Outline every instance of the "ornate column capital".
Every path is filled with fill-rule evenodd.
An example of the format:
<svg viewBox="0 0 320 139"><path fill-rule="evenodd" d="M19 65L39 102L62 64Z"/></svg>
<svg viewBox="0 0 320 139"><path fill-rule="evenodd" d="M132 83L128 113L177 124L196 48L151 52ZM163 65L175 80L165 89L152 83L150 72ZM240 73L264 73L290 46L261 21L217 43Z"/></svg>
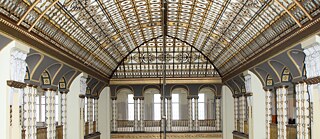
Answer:
<svg viewBox="0 0 320 139"><path fill-rule="evenodd" d="M252 92L251 83L251 75L249 73L245 73L247 74L244 74L245 82L245 86L246 92Z"/></svg>
<svg viewBox="0 0 320 139"><path fill-rule="evenodd" d="M20 88L25 88L27 85L25 83L12 80L7 80L7 85L10 87L17 88L22 89Z"/></svg>
<svg viewBox="0 0 320 139"><path fill-rule="evenodd" d="M117 100L117 97L116 96L112 96L111 99L113 100Z"/></svg>
<svg viewBox="0 0 320 139"><path fill-rule="evenodd" d="M67 94L69 91L69 89L59 89L59 92L62 94Z"/></svg>
<svg viewBox="0 0 320 139"><path fill-rule="evenodd" d="M80 79L80 94L86 94L87 86L86 82L87 78L85 76L81 76Z"/></svg>
<svg viewBox="0 0 320 139"><path fill-rule="evenodd" d="M86 96L83 94L79 94L79 98L84 99Z"/></svg>

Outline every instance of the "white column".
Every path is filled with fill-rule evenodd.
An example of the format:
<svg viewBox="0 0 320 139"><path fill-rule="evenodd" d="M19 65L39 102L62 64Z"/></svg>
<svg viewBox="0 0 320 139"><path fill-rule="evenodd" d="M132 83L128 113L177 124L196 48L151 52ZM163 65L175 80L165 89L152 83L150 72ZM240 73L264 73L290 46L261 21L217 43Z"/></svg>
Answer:
<svg viewBox="0 0 320 139"><path fill-rule="evenodd" d="M55 125L55 95L55 91L54 91L51 89L45 89L46 105L46 114L45 112L46 117L45 122L46 122L47 132L47 138L50 139L54 139L56 137L55 130L56 126Z"/></svg>
<svg viewBox="0 0 320 139"><path fill-rule="evenodd" d="M104 88L99 95L98 102L99 107L98 108L99 114L98 112L99 118L97 124L98 124L99 130L98 130L101 134L100 138L103 139L108 139L112 138L110 136L112 124L111 123L112 106L110 92L110 87L108 86Z"/></svg>
<svg viewBox="0 0 320 139"><path fill-rule="evenodd" d="M216 125L215 123L216 127L216 131L221 131L221 120L220 113L221 115L220 108L221 104L220 99L220 97L216 97Z"/></svg>
<svg viewBox="0 0 320 139"><path fill-rule="evenodd" d="M301 41L301 46L304 50L305 55L306 55L304 63L305 63L306 73L307 78L310 79L315 78L320 76L320 62L319 64L320 58L320 35L314 35L307 39L305 39L302 43ZM320 132L316 132L320 130L320 119L318 115L320 115L320 94L319 96L320 88L320 84L318 83L314 83L308 86L310 96L310 101L312 105L312 112L310 116L311 118L312 116L311 123L311 132L312 132L311 136L312 139L316 139L320 137ZM306 111L305 110L305 115L309 115L308 109L309 107L310 110L311 106L307 107L305 107ZM303 98L303 96L305 96L304 98L309 98L309 96L308 96L304 93L305 95L301 95L301 101ZM302 108L301 110L300 108L301 112L302 114ZM302 102L301 105L303 105ZM310 122L307 123L310 124Z"/></svg>
<svg viewBox="0 0 320 139"><path fill-rule="evenodd" d="M115 97L110 99L112 99L112 128L115 133L117 130L117 111L116 98Z"/></svg>
<svg viewBox="0 0 320 139"><path fill-rule="evenodd" d="M168 106L167 111L167 131L171 131L172 125L172 101L171 97L168 97L167 100L168 105L167 108Z"/></svg>
<svg viewBox="0 0 320 139"><path fill-rule="evenodd" d="M134 131L138 131L138 98L136 97L134 97Z"/></svg>
<svg viewBox="0 0 320 139"><path fill-rule="evenodd" d="M66 97L67 93L68 92L62 92L61 95L61 109L62 109L61 113L62 117L61 119L63 127L63 139L66 139L67 137L67 95Z"/></svg>
<svg viewBox="0 0 320 139"><path fill-rule="evenodd" d="M278 138L281 139L285 139L287 134L286 133L286 126L288 121L287 116L287 95L288 91L286 86L282 86L282 87L277 88L277 105L278 123Z"/></svg>
<svg viewBox="0 0 320 139"><path fill-rule="evenodd" d="M190 97L188 97L188 103L189 117L189 131L193 131L193 120L192 105L192 98Z"/></svg>
<svg viewBox="0 0 320 139"><path fill-rule="evenodd" d="M270 125L272 121L272 114L271 110L272 110L271 98L272 100L271 91L270 89L266 89L265 92L266 108L265 107L266 115L266 135L267 137L265 138L270 139Z"/></svg>
<svg viewBox="0 0 320 139"><path fill-rule="evenodd" d="M23 123L25 131L25 139L36 139L37 128L36 127L36 119L35 100L37 93L37 87L32 85L27 85L25 89L24 90L24 104L23 108L24 110L24 114L23 114L24 119Z"/></svg>
<svg viewBox="0 0 320 139"><path fill-rule="evenodd" d="M194 98L195 100L194 99L195 105L195 131L199 131L199 118L198 113L199 115L198 110L198 97Z"/></svg>
<svg viewBox="0 0 320 139"><path fill-rule="evenodd" d="M144 131L144 98L140 98L140 131Z"/></svg>
<svg viewBox="0 0 320 139"><path fill-rule="evenodd" d="M309 109L309 97L307 91L307 84L304 82L296 85L296 103L297 117L296 121L297 125L297 138L300 139L308 139L309 137L309 129L308 129L310 125L309 116L310 118Z"/></svg>
<svg viewBox="0 0 320 139"><path fill-rule="evenodd" d="M221 98L221 104L222 117L223 123L222 121L223 126L222 127L223 139L232 139L233 137L233 133L232 135L234 124L234 110L233 112L234 103L231 101L229 100L232 100L232 93L230 89L226 86L222 86L221 93L222 97Z"/></svg>
<svg viewBox="0 0 320 139"><path fill-rule="evenodd" d="M237 127L238 113L238 101L239 99L237 95L232 96L234 97L234 131L238 131Z"/></svg>
<svg viewBox="0 0 320 139"><path fill-rule="evenodd" d="M87 74L83 73L79 75L72 81L69 90L70 91L67 95L67 138L70 139L83 139L84 135L84 120L83 116L84 100L80 98L79 99L79 95L84 97L84 95L86 91L86 78Z"/></svg>

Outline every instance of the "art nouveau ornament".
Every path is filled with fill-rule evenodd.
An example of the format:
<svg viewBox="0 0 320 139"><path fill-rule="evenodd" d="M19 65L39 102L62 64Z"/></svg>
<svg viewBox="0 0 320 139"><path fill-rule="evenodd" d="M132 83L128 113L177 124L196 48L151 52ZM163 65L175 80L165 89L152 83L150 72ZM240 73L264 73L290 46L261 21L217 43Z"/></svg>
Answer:
<svg viewBox="0 0 320 139"><path fill-rule="evenodd" d="M26 72L26 67L27 65L25 61L27 56L27 53L20 50L16 48L12 48L11 51L11 55L10 59L11 67L10 69L11 75L10 74L11 80L12 80L20 82L24 82L24 80Z"/></svg>
<svg viewBox="0 0 320 139"><path fill-rule="evenodd" d="M320 44L318 42L314 42L312 46L304 50L304 52L306 55L305 59L306 71L307 77L310 78L320 76L320 63L318 62L320 59Z"/></svg>

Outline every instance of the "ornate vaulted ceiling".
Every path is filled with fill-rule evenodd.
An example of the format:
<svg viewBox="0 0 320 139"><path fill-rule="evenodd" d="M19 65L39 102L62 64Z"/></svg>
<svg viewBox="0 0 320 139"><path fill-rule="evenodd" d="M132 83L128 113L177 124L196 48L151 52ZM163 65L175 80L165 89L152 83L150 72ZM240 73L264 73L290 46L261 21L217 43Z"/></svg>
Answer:
<svg viewBox="0 0 320 139"><path fill-rule="evenodd" d="M13 20L18 26L36 34L55 45L60 49L98 71L109 77L121 78L126 77L158 77L160 68L162 64L160 57L163 45L167 45L168 54L172 57L167 71L173 73L166 75L175 76L197 77L206 76L215 76L219 73L223 76L238 66L244 63L269 47L272 43L281 39L295 29L302 27L308 22L314 20L319 13L320 0L192 0L167 0L167 6L164 10L167 18L163 18L162 3L160 0L36 0L0 0L1 8L1 14ZM173 42L164 42L161 38L164 34ZM167 25L165 34L163 29L163 19ZM147 74L142 73L150 70L155 72Z"/></svg>

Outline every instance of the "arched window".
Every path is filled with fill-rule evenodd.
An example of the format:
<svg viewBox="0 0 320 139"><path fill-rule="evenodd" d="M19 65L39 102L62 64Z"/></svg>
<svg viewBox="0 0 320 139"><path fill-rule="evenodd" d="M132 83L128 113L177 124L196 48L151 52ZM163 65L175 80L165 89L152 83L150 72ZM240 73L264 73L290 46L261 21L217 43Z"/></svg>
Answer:
<svg viewBox="0 0 320 139"><path fill-rule="evenodd" d="M85 97L85 111L84 109L85 122L89 121L88 120L88 99L89 98ZM91 90L89 86L88 88L87 86L86 93L87 96L91 94Z"/></svg>
<svg viewBox="0 0 320 139"><path fill-rule="evenodd" d="M179 110L180 112L180 105L179 107L180 103L179 105L180 98L179 100L179 94L172 94L172 113L173 111L172 118L174 120L179 120L180 118L180 114Z"/></svg>
<svg viewBox="0 0 320 139"><path fill-rule="evenodd" d="M128 120L134 120L134 95L132 94L128 94L127 98L127 102L128 108L127 107L128 114L127 112L128 116Z"/></svg>
<svg viewBox="0 0 320 139"><path fill-rule="evenodd" d="M46 103L46 99L43 93L41 92L40 92L35 99L36 99L36 121L39 122L45 122ZM49 73L46 71L44 71L41 75L41 81L42 85L51 85L51 79Z"/></svg>
<svg viewBox="0 0 320 139"><path fill-rule="evenodd" d="M153 94L153 120L161 120L161 94Z"/></svg>
<svg viewBox="0 0 320 139"><path fill-rule="evenodd" d="M150 89L146 89L143 94L144 98L144 119L147 120L160 120L161 118L161 98L160 91L156 88L148 88Z"/></svg>
<svg viewBox="0 0 320 139"><path fill-rule="evenodd" d="M172 100L171 99L172 103L172 118L173 120L177 120L184 119L184 120L188 119L188 101L187 97L188 95L188 91L184 88L175 88L177 89L173 89L171 94Z"/></svg>
<svg viewBox="0 0 320 139"><path fill-rule="evenodd" d="M118 114L118 120L134 120L134 95L132 90L125 88L118 90L117 94L117 98Z"/></svg>
<svg viewBox="0 0 320 139"><path fill-rule="evenodd" d="M204 88L200 90L198 96L198 110L199 120L210 119L214 119L214 113L215 109L214 100L214 90L210 88Z"/></svg>

